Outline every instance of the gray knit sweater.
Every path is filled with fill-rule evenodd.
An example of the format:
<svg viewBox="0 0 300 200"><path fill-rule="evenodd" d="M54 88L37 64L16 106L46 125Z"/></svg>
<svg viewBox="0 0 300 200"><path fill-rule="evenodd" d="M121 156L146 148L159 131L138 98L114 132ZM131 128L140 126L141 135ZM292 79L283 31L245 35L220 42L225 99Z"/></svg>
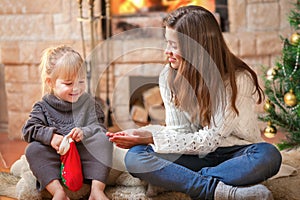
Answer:
<svg viewBox="0 0 300 200"><path fill-rule="evenodd" d="M77 102L73 103L66 102L59 99L53 95L49 94L45 95L42 100L34 104L33 108L30 114L28 119L23 128L23 137L25 141L30 142L34 141L38 141L46 145L50 145L51 140L54 133L63 135L67 135L74 127L78 127L82 129L84 134L84 140L97 133L101 133L105 134L106 130L104 124L104 114L100 105L88 94L84 93Z"/></svg>

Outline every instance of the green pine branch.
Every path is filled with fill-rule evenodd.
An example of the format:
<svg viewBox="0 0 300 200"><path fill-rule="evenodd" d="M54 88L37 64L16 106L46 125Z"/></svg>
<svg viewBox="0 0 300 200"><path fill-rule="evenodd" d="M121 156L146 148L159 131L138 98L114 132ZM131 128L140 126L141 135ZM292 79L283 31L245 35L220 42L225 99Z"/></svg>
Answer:
<svg viewBox="0 0 300 200"><path fill-rule="evenodd" d="M300 28L299 26L300 22L300 1L298 0L297 1L297 3L295 5L295 9L291 11L289 17L288 15L288 20L292 28L293 26L294 30L299 30Z"/></svg>

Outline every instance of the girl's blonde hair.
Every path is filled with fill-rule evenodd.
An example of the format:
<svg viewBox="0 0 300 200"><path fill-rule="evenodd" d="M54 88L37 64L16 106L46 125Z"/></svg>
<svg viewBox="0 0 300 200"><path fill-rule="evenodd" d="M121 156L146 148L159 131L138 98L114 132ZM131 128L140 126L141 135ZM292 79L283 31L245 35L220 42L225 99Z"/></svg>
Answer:
<svg viewBox="0 0 300 200"><path fill-rule="evenodd" d="M44 50L42 56L40 65L42 85L42 94L48 93L52 93L52 87L47 83L48 79L53 84L57 78L61 78L71 80L79 76L80 78L85 77L85 69L83 64L83 60L79 53L67 46L63 45L64 46L52 47L48 48Z"/></svg>

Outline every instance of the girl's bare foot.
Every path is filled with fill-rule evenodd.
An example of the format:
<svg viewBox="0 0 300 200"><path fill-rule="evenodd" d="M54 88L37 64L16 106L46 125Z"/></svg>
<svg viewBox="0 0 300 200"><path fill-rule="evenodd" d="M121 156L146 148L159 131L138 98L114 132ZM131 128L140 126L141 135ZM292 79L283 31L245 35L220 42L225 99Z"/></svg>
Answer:
<svg viewBox="0 0 300 200"><path fill-rule="evenodd" d="M67 196L62 186L59 181L60 180L54 180L50 182L46 187L46 188L51 195L53 196L52 199L53 200L70 200Z"/></svg>
<svg viewBox="0 0 300 200"><path fill-rule="evenodd" d="M60 190L56 191L53 195L53 196L52 200L70 200L69 197L67 197L66 193L63 191Z"/></svg>
<svg viewBox="0 0 300 200"><path fill-rule="evenodd" d="M105 191L99 191L97 192L91 192L90 197L89 195L89 200L109 200L109 199L104 192Z"/></svg>
<svg viewBox="0 0 300 200"><path fill-rule="evenodd" d="M89 198L89 200L109 200L109 199L104 192L105 186L105 184L99 181L95 180L93 180L92 183L91 192Z"/></svg>

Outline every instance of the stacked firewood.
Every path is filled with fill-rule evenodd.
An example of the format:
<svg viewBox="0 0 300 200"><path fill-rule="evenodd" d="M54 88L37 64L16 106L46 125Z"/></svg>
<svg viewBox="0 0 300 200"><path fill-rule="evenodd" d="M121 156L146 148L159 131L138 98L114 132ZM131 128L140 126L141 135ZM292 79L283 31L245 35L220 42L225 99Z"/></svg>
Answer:
<svg viewBox="0 0 300 200"><path fill-rule="evenodd" d="M158 124L163 125L165 122L165 110L158 86L156 86L142 92L142 101L138 101L134 102L131 108L131 116L133 121L144 124Z"/></svg>

